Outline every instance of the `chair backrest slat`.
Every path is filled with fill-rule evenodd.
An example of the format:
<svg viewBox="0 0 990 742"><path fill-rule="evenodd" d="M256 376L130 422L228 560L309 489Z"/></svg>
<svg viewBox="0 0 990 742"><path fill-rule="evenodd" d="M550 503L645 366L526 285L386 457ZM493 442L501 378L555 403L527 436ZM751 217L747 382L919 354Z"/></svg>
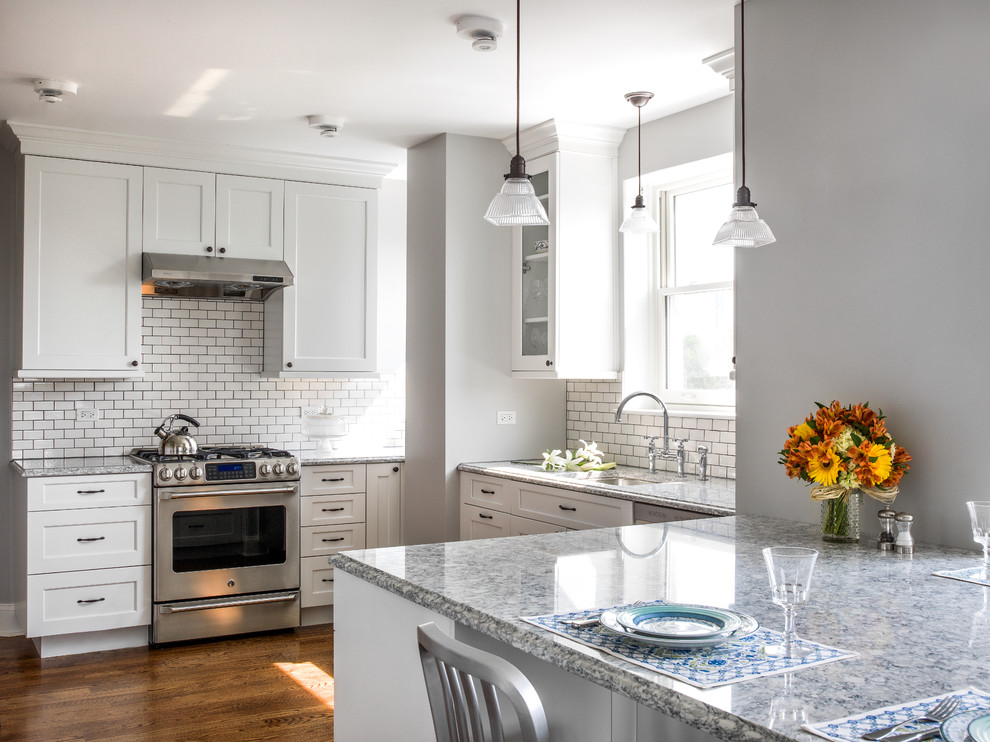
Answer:
<svg viewBox="0 0 990 742"><path fill-rule="evenodd" d="M448 636L433 623L418 626L417 633L422 665L438 742L486 742L484 718L479 702L477 684L484 699L491 742L505 742L504 726L497 692L501 692L512 705L519 723L522 742L549 742L549 731L543 706L533 685L519 670L505 659L460 642Z"/></svg>

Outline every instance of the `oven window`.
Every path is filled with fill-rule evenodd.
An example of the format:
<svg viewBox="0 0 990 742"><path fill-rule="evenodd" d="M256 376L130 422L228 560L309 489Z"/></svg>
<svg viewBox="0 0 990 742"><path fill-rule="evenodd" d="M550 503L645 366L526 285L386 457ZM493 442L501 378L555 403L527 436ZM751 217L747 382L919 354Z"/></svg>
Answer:
<svg viewBox="0 0 990 742"><path fill-rule="evenodd" d="M173 514L172 530L173 536L172 562L176 573L285 563L286 557L286 510L284 506L266 506L198 511L184 511Z"/></svg>

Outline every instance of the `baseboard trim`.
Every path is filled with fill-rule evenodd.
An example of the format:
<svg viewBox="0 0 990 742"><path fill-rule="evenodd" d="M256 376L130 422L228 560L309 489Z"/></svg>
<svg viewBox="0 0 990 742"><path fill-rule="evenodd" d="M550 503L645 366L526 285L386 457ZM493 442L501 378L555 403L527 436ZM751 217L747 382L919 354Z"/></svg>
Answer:
<svg viewBox="0 0 990 742"><path fill-rule="evenodd" d="M24 632L19 626L16 617L14 604L0 604L0 637L8 637L21 636Z"/></svg>

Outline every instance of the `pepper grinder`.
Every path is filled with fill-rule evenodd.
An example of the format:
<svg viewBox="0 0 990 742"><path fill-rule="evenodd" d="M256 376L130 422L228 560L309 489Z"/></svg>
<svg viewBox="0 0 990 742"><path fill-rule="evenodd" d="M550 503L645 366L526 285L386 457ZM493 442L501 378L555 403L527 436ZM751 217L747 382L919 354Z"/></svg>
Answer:
<svg viewBox="0 0 990 742"><path fill-rule="evenodd" d="M878 512L881 529L877 546L882 551L893 551L895 547L895 522L896 512L886 506Z"/></svg>
<svg viewBox="0 0 990 742"><path fill-rule="evenodd" d="M911 527L915 516L905 512L896 513L895 519L897 532L896 536L895 547L896 553L909 554L913 554L914 546L914 540L911 533Z"/></svg>

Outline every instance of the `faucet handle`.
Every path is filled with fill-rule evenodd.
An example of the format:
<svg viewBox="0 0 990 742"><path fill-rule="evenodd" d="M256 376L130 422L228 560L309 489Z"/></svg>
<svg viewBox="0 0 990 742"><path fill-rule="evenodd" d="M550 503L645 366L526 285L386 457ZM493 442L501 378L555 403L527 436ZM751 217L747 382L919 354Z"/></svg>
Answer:
<svg viewBox="0 0 990 742"><path fill-rule="evenodd" d="M677 447L679 451L684 449L684 444L689 440L685 438L675 438L673 442L677 443Z"/></svg>

